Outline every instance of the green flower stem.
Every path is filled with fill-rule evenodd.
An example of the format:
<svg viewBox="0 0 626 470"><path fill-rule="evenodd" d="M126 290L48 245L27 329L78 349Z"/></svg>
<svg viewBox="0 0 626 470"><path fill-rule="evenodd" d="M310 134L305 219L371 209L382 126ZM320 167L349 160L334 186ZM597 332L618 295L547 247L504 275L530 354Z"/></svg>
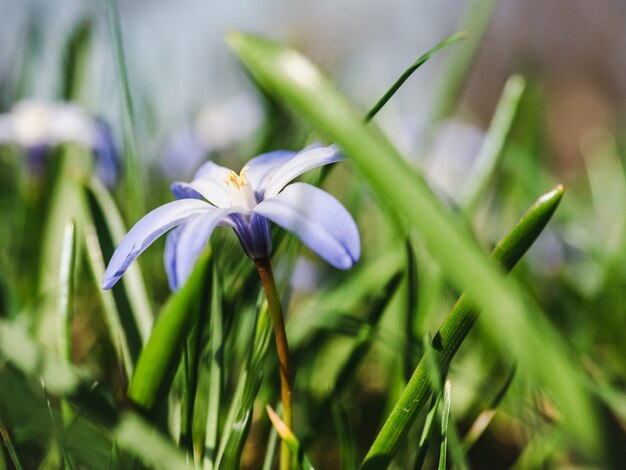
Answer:
<svg viewBox="0 0 626 470"><path fill-rule="evenodd" d="M280 365L281 397L283 409L283 421L290 430L293 430L292 383L291 369L290 365L288 344L285 329L283 313L273 274L271 263L268 257L254 260L266 295L268 303L268 307L272 320L275 335L278 359ZM291 457L289 448L283 440L281 447L280 470L289 470L291 467Z"/></svg>
<svg viewBox="0 0 626 470"><path fill-rule="evenodd" d="M411 425L422 408L426 405L432 394L432 385L431 376L434 368L442 377L446 375L451 361L477 319L479 311L465 293L459 299L433 338L428 352L432 357L434 364L424 356L418 364L402 394L372 445L361 466L361 470L386 469ZM564 194L564 187L560 185L544 195L535 203L515 226L498 244L490 256L507 272L511 270L536 239L550 219Z"/></svg>

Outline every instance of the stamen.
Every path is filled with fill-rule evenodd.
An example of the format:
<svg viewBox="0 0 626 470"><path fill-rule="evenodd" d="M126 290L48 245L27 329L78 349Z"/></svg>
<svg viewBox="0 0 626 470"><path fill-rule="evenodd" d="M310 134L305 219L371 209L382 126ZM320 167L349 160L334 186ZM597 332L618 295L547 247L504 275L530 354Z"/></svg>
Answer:
<svg viewBox="0 0 626 470"><path fill-rule="evenodd" d="M228 170L228 176L223 181L228 185L232 182L236 187L237 189L241 189L244 185L248 184L248 180L245 176L245 172L250 168L246 165L240 172L239 176L232 170Z"/></svg>

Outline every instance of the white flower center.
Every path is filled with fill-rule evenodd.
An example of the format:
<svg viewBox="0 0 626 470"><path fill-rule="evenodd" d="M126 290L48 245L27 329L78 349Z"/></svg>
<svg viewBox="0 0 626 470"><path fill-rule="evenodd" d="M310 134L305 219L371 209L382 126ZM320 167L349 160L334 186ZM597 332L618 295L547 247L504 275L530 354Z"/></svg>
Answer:
<svg viewBox="0 0 626 470"><path fill-rule="evenodd" d="M246 210L252 210L257 205L257 201L251 186L246 177L245 176L246 166L241 171L239 175L230 169L227 177L223 180L227 185L229 196L231 203L231 207L240 207Z"/></svg>

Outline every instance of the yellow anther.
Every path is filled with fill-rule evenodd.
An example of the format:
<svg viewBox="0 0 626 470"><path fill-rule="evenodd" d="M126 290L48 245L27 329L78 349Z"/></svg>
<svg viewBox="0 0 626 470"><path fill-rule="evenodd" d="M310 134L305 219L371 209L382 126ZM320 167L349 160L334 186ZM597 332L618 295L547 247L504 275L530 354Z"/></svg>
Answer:
<svg viewBox="0 0 626 470"><path fill-rule="evenodd" d="M239 175L232 170L228 170L228 174L227 178L223 180L228 186L231 182L235 185L237 189L239 189L248 183L245 173L249 167L245 166L241 171Z"/></svg>

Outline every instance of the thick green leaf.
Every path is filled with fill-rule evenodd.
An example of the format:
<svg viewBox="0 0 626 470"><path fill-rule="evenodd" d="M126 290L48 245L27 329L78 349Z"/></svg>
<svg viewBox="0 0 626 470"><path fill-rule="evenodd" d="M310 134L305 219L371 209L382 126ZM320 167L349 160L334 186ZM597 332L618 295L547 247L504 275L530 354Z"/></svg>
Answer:
<svg viewBox="0 0 626 470"><path fill-rule="evenodd" d="M128 394L136 405L152 418L159 412L166 399L172 384L174 376L180 362L183 346L186 342L190 332L197 320L202 306L202 294L210 278L208 270L210 255L205 253L199 259L188 281L179 291L172 295L163 308L148 342L141 354L130 383Z"/></svg>

